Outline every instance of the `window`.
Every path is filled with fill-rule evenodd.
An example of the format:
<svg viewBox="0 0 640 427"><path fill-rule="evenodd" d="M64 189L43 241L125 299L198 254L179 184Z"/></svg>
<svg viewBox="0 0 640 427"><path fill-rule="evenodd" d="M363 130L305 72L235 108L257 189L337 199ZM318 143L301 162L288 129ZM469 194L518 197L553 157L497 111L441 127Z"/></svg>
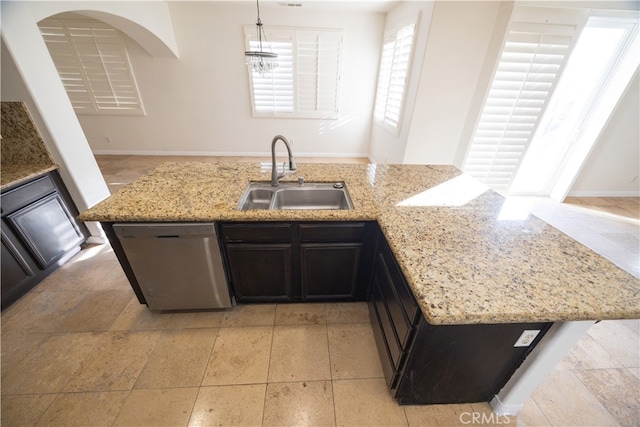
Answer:
<svg viewBox="0 0 640 427"><path fill-rule="evenodd" d="M126 49L118 30L100 21L88 19L45 19L38 24L42 35L74 109L79 114L145 114L134 78Z"/></svg>
<svg viewBox="0 0 640 427"><path fill-rule="evenodd" d="M506 191L510 184L526 149L534 133L550 94L568 57L574 36L578 29L576 24L542 23L536 22L537 15L532 12L531 16L525 15L511 23L499 62L476 129L464 167L465 171L498 191Z"/></svg>
<svg viewBox="0 0 640 427"><path fill-rule="evenodd" d="M414 23L405 25L385 36L379 69L374 116L376 122L395 130L399 129L401 115L404 99L406 83L411 59L414 33L416 24Z"/></svg>
<svg viewBox="0 0 640 427"><path fill-rule="evenodd" d="M497 68L471 143L463 170L498 191L509 194L547 196L561 200L565 195L602 128L606 122L637 64L629 54L637 50L638 16L630 17L623 12L589 17L590 10L531 8L520 6L514 14ZM632 72L620 72L624 67Z"/></svg>
<svg viewBox="0 0 640 427"><path fill-rule="evenodd" d="M278 54L278 67L270 73L259 74L249 71L253 117L284 117L338 119L341 58L343 30L318 30L291 28L265 28L267 39L266 48ZM245 38L248 49L256 49L258 45L255 32L255 26L245 26Z"/></svg>

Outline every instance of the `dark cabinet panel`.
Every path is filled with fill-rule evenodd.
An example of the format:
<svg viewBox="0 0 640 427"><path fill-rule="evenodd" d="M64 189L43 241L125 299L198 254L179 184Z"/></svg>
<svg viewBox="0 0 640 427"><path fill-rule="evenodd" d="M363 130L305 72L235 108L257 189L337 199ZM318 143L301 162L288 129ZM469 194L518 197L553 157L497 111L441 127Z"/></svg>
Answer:
<svg viewBox="0 0 640 427"><path fill-rule="evenodd" d="M336 299L340 300L349 299L355 299L358 281L358 271L360 262L361 243L326 244L310 243L300 245L302 300L321 299L325 300Z"/></svg>
<svg viewBox="0 0 640 427"><path fill-rule="evenodd" d="M287 301L293 298L292 244L228 244L226 248L228 260L230 283L235 292L236 300L242 302Z"/></svg>
<svg viewBox="0 0 640 427"><path fill-rule="evenodd" d="M221 227L223 233L223 237L226 242L263 243L273 243L292 242L294 225L290 223L223 223Z"/></svg>
<svg viewBox="0 0 640 427"><path fill-rule="evenodd" d="M422 317L405 368L401 373L395 396L401 404L418 404L463 403L488 401L496 395L552 324L546 323L460 325L430 325ZM523 330L542 330L531 347L513 347Z"/></svg>
<svg viewBox="0 0 640 427"><path fill-rule="evenodd" d="M67 251L83 242L84 238L58 193L54 193L25 207L6 217L14 227L16 231L29 247L35 256L42 269L50 265L63 255Z"/></svg>
<svg viewBox="0 0 640 427"><path fill-rule="evenodd" d="M89 234L84 224L78 222L74 219L78 212L56 170L29 181L7 189L1 194L2 216L2 308L8 306L77 252Z"/></svg>
<svg viewBox="0 0 640 427"><path fill-rule="evenodd" d="M473 325L431 325L426 321L419 308L384 237L381 234L372 283L373 289L369 301L371 323L385 376L392 394L401 404L421 404L464 403L488 401L498 392L552 324L546 323ZM526 329L542 331L530 347L513 347L519 336Z"/></svg>
<svg viewBox="0 0 640 427"><path fill-rule="evenodd" d="M222 223L221 228L229 279L239 301L249 302L288 301L364 301L367 297L378 230L374 222L300 222L286 223L278 222L244 223ZM288 250L281 253L283 257L289 256L286 262L288 270L283 269L284 259L273 260L274 254L259 255L262 247L265 251L274 249L278 243L290 245ZM244 253L242 248L251 247L253 254ZM284 281L273 277L287 278Z"/></svg>
<svg viewBox="0 0 640 427"><path fill-rule="evenodd" d="M28 253L23 249L16 246L16 239L6 235L4 224L1 236L1 243L2 247L0 260L2 298L9 298L18 292L31 281L35 278L38 270L37 266L30 258Z"/></svg>

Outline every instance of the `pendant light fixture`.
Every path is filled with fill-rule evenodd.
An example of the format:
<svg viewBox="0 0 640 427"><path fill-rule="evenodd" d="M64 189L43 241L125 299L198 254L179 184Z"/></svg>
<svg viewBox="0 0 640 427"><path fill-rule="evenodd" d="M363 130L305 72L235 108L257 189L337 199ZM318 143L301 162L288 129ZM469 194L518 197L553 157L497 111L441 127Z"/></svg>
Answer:
<svg viewBox="0 0 640 427"><path fill-rule="evenodd" d="M259 50L253 50L245 51L245 62L251 71L259 73L261 75L267 72L272 72L278 65L277 53L263 51L263 37L266 43L267 40L263 29L263 25L260 18L259 0L256 0L257 8L257 15L256 28L259 46Z"/></svg>

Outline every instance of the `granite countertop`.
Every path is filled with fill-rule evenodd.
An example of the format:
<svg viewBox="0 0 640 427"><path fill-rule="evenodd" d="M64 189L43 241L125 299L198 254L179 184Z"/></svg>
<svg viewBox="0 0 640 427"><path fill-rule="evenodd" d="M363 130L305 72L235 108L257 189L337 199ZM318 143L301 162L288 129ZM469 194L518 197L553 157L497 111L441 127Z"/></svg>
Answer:
<svg viewBox="0 0 640 427"><path fill-rule="evenodd" d="M0 190L4 190L10 187L37 177L51 171L58 169L58 165L51 163L29 163L23 164L2 165L0 171Z"/></svg>
<svg viewBox="0 0 640 427"><path fill-rule="evenodd" d="M296 181L298 176L304 176L305 181L345 182L355 208L351 210L237 211L236 206L248 181L270 181L270 171L263 172L257 163L216 163L183 162L164 164L80 215L79 220L108 222L129 221L233 221L377 220L427 320L430 324L467 324L640 318L640 281L628 273L538 218L528 215L526 219L510 219L504 216L505 199L450 166L396 165L298 164L298 173L287 177L281 181Z"/></svg>

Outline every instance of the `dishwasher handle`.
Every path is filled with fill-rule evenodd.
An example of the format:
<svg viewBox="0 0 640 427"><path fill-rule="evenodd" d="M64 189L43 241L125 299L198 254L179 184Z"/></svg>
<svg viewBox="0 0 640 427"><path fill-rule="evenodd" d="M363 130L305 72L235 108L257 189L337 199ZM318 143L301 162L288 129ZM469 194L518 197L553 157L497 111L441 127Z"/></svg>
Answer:
<svg viewBox="0 0 640 427"><path fill-rule="evenodd" d="M216 236L215 223L122 223L118 223L113 226L115 232L118 237L130 238L131 237L162 238L175 238L186 237L209 236Z"/></svg>

